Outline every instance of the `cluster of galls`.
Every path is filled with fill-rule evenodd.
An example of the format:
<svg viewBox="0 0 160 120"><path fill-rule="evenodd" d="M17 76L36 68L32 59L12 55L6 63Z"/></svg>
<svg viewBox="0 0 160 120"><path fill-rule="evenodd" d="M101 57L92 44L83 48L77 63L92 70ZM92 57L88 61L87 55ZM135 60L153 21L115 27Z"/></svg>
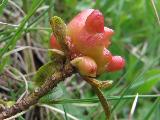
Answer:
<svg viewBox="0 0 160 120"><path fill-rule="evenodd" d="M125 64L125 60L120 56L113 56L109 50L107 49L111 42L110 41L111 37L114 33L115 32L111 29L106 27L104 27L104 18L101 12L97 10L91 9L87 9L78 14L77 16L73 18L67 26L67 35L65 43L67 44L69 51L69 56L71 60L72 65L76 67L79 71L79 73L86 76L95 77L105 71L112 72L117 71L123 68ZM56 38L52 35L50 40L50 44L51 48L56 49L62 50L60 45L56 40Z"/></svg>

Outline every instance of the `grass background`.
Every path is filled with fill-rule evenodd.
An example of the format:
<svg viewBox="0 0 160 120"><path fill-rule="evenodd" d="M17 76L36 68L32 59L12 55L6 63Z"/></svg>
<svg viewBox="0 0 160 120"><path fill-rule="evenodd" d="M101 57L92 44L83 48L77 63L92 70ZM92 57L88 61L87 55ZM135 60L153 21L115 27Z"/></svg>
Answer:
<svg viewBox="0 0 160 120"><path fill-rule="evenodd" d="M110 79L114 81L113 87L103 91L106 98L108 98L112 111L112 119L117 120L125 120L129 119L142 120L159 120L160 108L160 97L159 99L160 89L160 21L158 21L154 7L155 6L158 15L160 16L160 0L31 0L12 0L14 1L6 0L1 0L0 9L0 72L1 70L0 79L0 97L5 104L8 105L12 104L25 92L32 87L32 77L40 66L46 63L49 59L47 51L49 38L50 38L51 30L49 23L49 17L56 15L61 17L68 23L70 19L83 9L90 8L98 9L105 15L105 25L115 30L115 34L112 39L112 45L108 48L114 54L123 56L126 60L126 66L124 70L114 73L105 73L98 78L104 80ZM84 120L104 120L105 116L102 108L90 86L75 76L71 77L73 78L68 79L63 83L61 83L52 95L50 99L54 99L56 104L44 105L39 105L22 116L18 116L17 120L44 120L42 119L51 120L75 119ZM75 118L69 116L60 114L64 111L74 116ZM130 111L134 102L136 106L132 115ZM26 49L26 46L32 46L32 48ZM139 94L136 102L136 94Z"/></svg>

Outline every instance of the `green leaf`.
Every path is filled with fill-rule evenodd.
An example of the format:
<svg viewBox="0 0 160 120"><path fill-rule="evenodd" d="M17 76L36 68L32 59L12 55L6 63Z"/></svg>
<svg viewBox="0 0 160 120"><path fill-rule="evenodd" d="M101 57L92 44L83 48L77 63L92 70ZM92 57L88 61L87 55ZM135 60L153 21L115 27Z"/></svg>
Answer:
<svg viewBox="0 0 160 120"><path fill-rule="evenodd" d="M0 66L0 73L3 72L3 69L5 65L9 60L9 57L8 56L3 59L2 60ZM0 50L1 50L1 49L0 48Z"/></svg>
<svg viewBox="0 0 160 120"><path fill-rule="evenodd" d="M142 77L142 79L136 83L130 88L133 89L137 89L135 90L139 93L145 93L151 91L152 87L156 85L160 79L160 70L158 69L153 69L149 71L143 76L145 77Z"/></svg>
<svg viewBox="0 0 160 120"><path fill-rule="evenodd" d="M33 83L34 81L35 85L40 86L44 83L47 78L51 77L52 73L53 75L55 71L56 73L56 71L59 66L60 65L56 65L54 61L50 61L52 62L49 62L41 67L39 69L36 74L33 78Z"/></svg>
<svg viewBox="0 0 160 120"><path fill-rule="evenodd" d="M63 91L61 87L60 86L59 84L57 87L52 89L47 95L43 96L40 100L40 102L44 103L48 103L56 99L57 99L63 95Z"/></svg>
<svg viewBox="0 0 160 120"><path fill-rule="evenodd" d="M59 18L61 17L55 16L51 18L50 22L53 32L53 33L56 38L56 39L62 47L64 51L68 48L67 47L65 41L66 37L67 27L64 21L62 20L64 19Z"/></svg>
<svg viewBox="0 0 160 120"><path fill-rule="evenodd" d="M8 1L9 0L3 0L1 4L0 2L0 17L2 13L5 6L7 5Z"/></svg>

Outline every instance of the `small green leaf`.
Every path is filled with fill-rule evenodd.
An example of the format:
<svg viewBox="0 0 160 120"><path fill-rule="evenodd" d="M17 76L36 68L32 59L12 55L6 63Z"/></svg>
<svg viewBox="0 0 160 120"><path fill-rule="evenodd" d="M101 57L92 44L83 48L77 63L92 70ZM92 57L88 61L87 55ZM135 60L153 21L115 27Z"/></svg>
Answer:
<svg viewBox="0 0 160 120"><path fill-rule="evenodd" d="M47 78L51 77L52 73L53 75L55 71L56 72L57 69L60 68L60 65L57 65L54 61L50 61L52 62L49 62L41 67L39 69L36 74L33 78L33 83L34 81L35 85L39 86L43 84Z"/></svg>
<svg viewBox="0 0 160 120"><path fill-rule="evenodd" d="M56 99L57 99L63 95L63 91L61 87L60 86L59 84L56 88L54 88L47 94L40 99L40 102L44 103L48 103Z"/></svg>
<svg viewBox="0 0 160 120"><path fill-rule="evenodd" d="M50 22L53 32L53 33L56 38L56 39L62 47L62 48L64 51L68 48L67 47L65 43L67 28L67 27L65 23L60 17L56 16L55 16L51 18Z"/></svg>

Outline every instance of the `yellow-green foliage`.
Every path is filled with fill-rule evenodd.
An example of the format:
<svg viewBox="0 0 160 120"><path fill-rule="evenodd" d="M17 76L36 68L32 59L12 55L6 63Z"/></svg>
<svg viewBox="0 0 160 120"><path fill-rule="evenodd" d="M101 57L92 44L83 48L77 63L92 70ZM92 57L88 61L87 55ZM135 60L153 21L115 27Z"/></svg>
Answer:
<svg viewBox="0 0 160 120"><path fill-rule="evenodd" d="M34 82L36 86L38 86L42 85L45 81L47 79L52 76L52 73L53 75L56 71L60 69L60 64L55 63L57 62L51 61L41 67L39 69L36 74L33 78L33 82Z"/></svg>
<svg viewBox="0 0 160 120"><path fill-rule="evenodd" d="M56 38L56 39L62 47L63 50L66 50L67 48L65 43L67 28L65 22L59 17L57 16L55 16L51 18L50 22L53 32L53 33Z"/></svg>

